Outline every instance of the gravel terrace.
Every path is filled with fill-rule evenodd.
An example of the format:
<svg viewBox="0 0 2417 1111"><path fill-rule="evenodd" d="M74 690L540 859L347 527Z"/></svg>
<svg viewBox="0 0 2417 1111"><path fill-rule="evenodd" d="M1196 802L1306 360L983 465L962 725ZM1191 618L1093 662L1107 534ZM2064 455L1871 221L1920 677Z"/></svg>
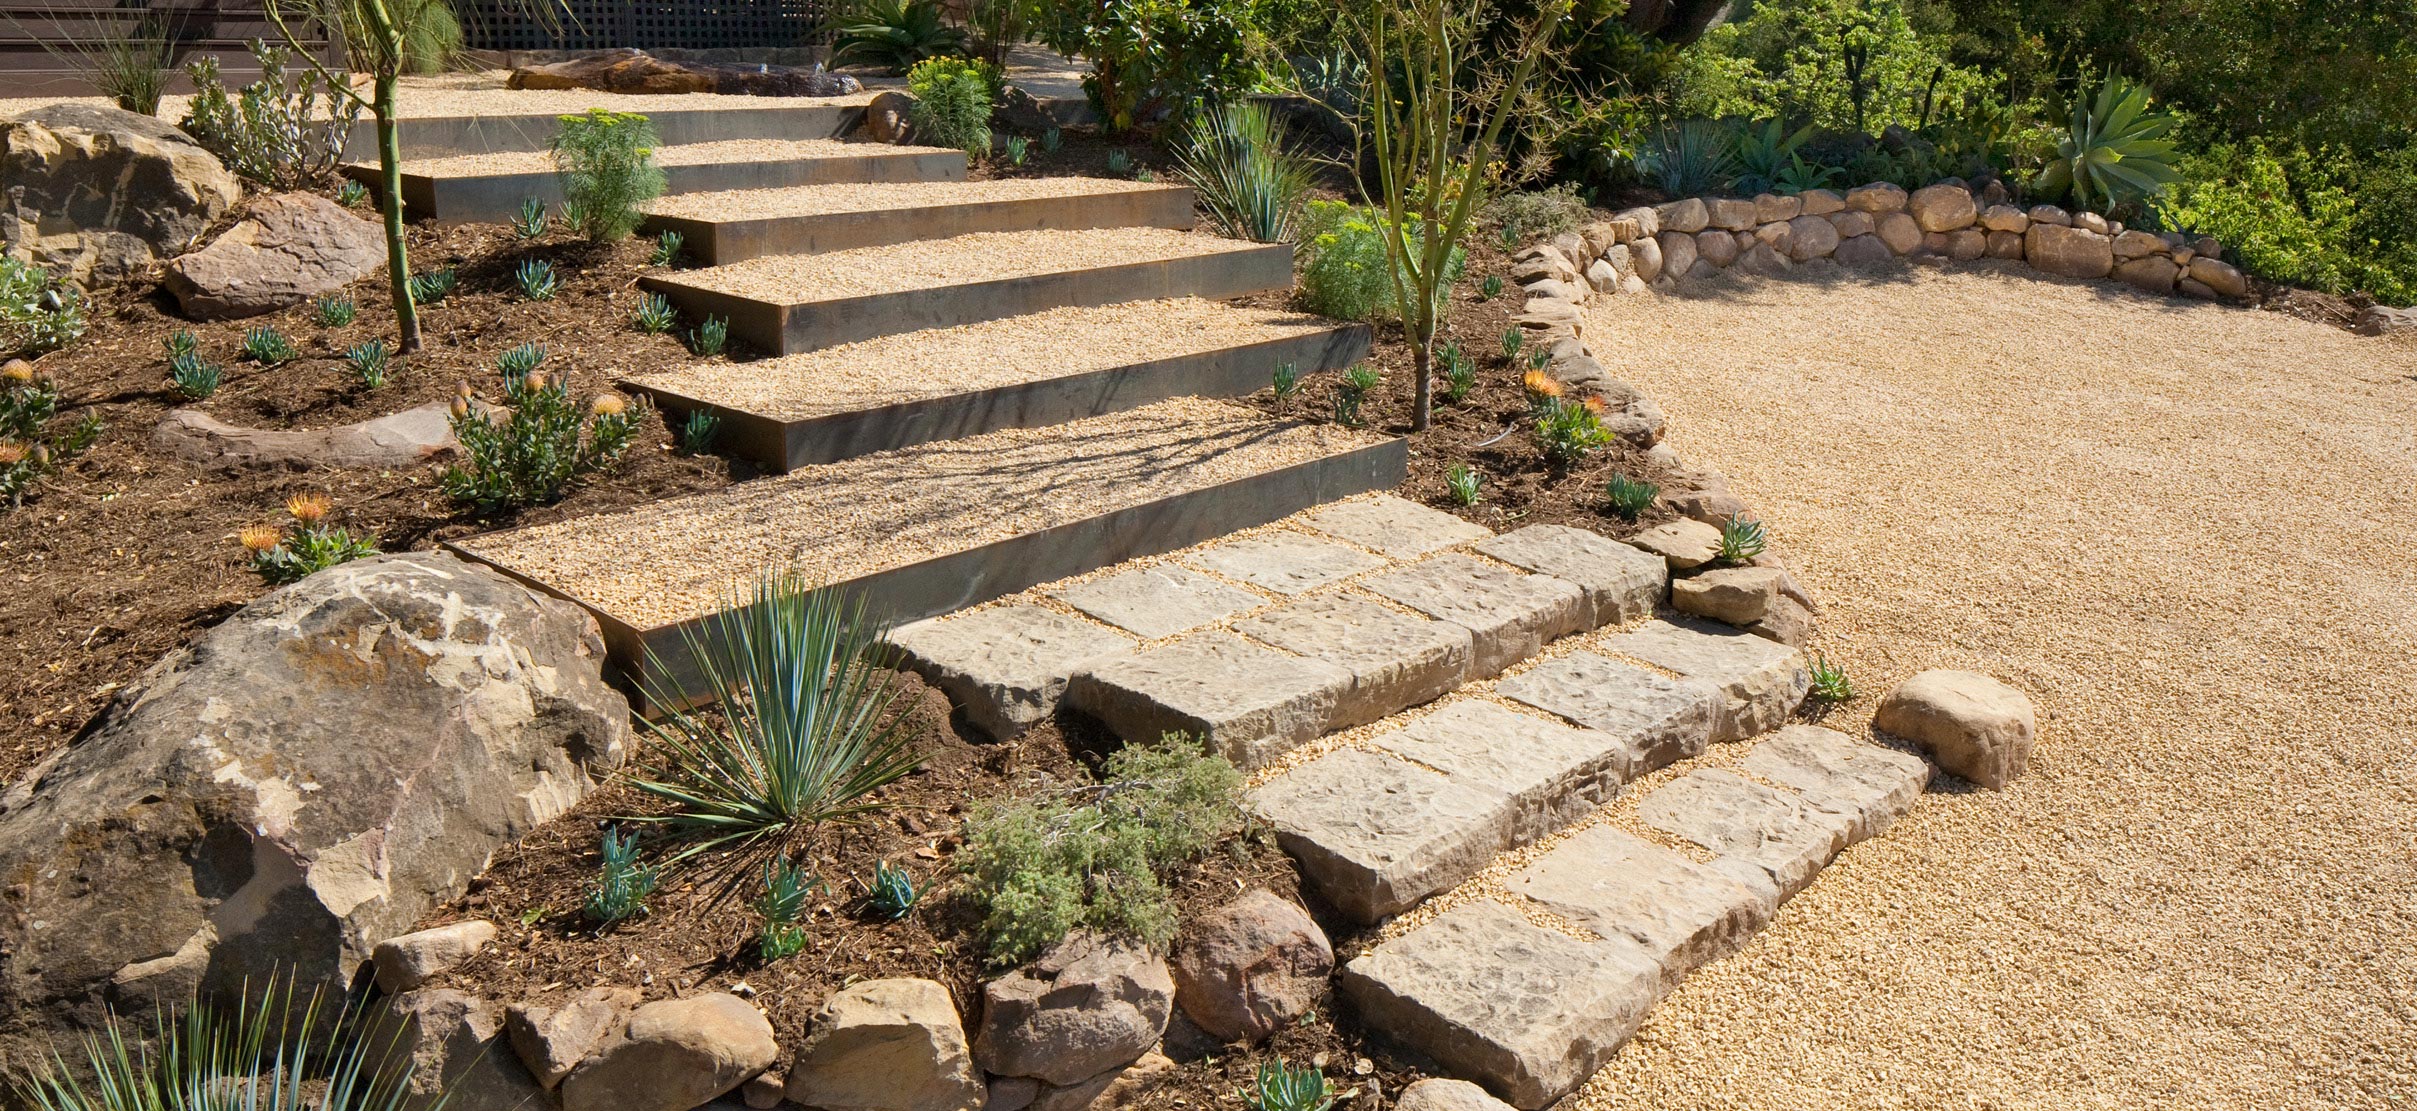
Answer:
<svg viewBox="0 0 2417 1111"><path fill-rule="evenodd" d="M970 181L839 183L772 189L752 189L668 196L648 204L649 213L713 221L765 219L1053 198L1094 197L1117 193L1177 189L1183 186L1103 178L1068 176L998 179ZM866 154L866 144L846 143L844 154ZM889 148L913 152L930 148Z"/></svg>
<svg viewBox="0 0 2417 1111"><path fill-rule="evenodd" d="M946 287L1059 272L1262 249L1264 245L1169 229L1132 227L1099 229L992 232L807 255L777 255L677 274L680 285L788 304Z"/></svg>
<svg viewBox="0 0 2417 1111"><path fill-rule="evenodd" d="M2417 527L2417 342L2367 339L2283 316L1971 269L1693 284L1674 294L1607 299L1589 329L1604 363L1659 401L1685 458L1720 469L1771 522L1779 550L1827 608L1823 647L1863 693L1828 723L1860 731L1883 691L1920 668L1960 666L1999 675L2034 695L2044 733L2030 773L2003 794L1935 790L1893 831L1844 855L1743 952L1700 971L1660 1007L1624 1052L1570 1102L1576 1108L2357 1108L2409 1106L2417 1072L2417 573L2406 548Z"/></svg>
<svg viewBox="0 0 2417 1111"><path fill-rule="evenodd" d="M857 157L867 153L866 144L835 139L742 139L704 143L671 145L655 148L654 163L666 167L754 162L762 163ZM555 173L555 165L550 151L491 153L407 160L402 169L406 175L457 178ZM927 154L940 148L892 146L876 153ZM355 165L376 166L374 160Z"/></svg>

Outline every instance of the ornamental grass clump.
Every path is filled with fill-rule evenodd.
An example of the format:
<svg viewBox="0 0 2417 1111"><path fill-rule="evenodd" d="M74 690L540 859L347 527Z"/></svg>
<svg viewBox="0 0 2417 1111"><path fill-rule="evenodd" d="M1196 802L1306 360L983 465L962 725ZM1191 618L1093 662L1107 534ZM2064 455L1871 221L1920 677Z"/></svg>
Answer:
<svg viewBox="0 0 2417 1111"><path fill-rule="evenodd" d="M448 467L439 478L441 487L452 500L489 514L557 501L576 478L615 466L631 445L643 406L632 406L615 394L600 395L584 408L573 401L568 382L534 369L517 380L507 375L504 388L505 413L499 418L491 408L474 403L466 383L452 405L451 426L460 447L461 462Z"/></svg>
<svg viewBox="0 0 2417 1111"><path fill-rule="evenodd" d="M643 206L663 194L666 187L665 173L651 159L658 140L650 121L644 115L593 108L584 114L562 116L551 149L564 196L562 211L568 225L594 242L615 242L632 235L643 219Z"/></svg>
<svg viewBox="0 0 2417 1111"><path fill-rule="evenodd" d="M991 147L992 84L978 63L952 57L934 57L915 64L908 74L908 91L915 101L909 113L918 143L960 149L976 159L985 156Z"/></svg>
<svg viewBox="0 0 2417 1111"><path fill-rule="evenodd" d="M1285 143L1282 128L1265 105L1249 100L1233 100L1204 110L1187 125L1182 146L1176 152L1177 165L1213 224L1223 235L1266 243L1295 241L1299 216L1315 182L1312 163Z"/></svg>
<svg viewBox="0 0 2417 1111"><path fill-rule="evenodd" d="M1178 915L1167 883L1177 871L1242 830L1241 773L1189 736L1171 734L1154 743L1131 744L1107 758L1099 782L979 807L966 822L964 848L956 855L989 963L1001 967L1024 962L1082 927L1133 936L1152 946L1164 946L1174 935Z"/></svg>
<svg viewBox="0 0 2417 1111"><path fill-rule="evenodd" d="M284 506L294 522L292 529L274 525L253 525L239 531L238 540L248 554L250 567L264 582L280 586L347 562L380 554L375 536L358 537L331 522L332 501L323 494L307 493L290 496Z"/></svg>

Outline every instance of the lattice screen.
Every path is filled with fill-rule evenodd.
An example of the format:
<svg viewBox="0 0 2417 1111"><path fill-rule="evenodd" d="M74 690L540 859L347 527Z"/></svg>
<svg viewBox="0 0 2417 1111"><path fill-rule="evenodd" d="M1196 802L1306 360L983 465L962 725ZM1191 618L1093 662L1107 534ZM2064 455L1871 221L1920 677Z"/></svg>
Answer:
<svg viewBox="0 0 2417 1111"><path fill-rule="evenodd" d="M521 6L500 0L454 0L470 48L495 50L602 49L617 47L695 49L798 47L828 40L825 25L826 0L707 0L698 3L673 0L569 0L554 29L528 16Z"/></svg>

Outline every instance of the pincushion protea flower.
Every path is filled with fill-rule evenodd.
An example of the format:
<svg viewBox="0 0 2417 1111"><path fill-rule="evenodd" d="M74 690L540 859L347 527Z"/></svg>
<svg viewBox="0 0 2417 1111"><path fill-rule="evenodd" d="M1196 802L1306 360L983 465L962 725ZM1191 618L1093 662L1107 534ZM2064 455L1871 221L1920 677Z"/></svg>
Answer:
<svg viewBox="0 0 2417 1111"><path fill-rule="evenodd" d="M0 466L9 466L24 461L29 455L27 447L14 441L0 440Z"/></svg>
<svg viewBox="0 0 2417 1111"><path fill-rule="evenodd" d="M614 394L600 394L593 399L590 408L592 413L599 416L617 416L627 411L627 405L623 398Z"/></svg>
<svg viewBox="0 0 2417 1111"><path fill-rule="evenodd" d="M272 551L284 541L283 529L268 525L245 526L237 535L238 542L247 550L257 555Z"/></svg>
<svg viewBox="0 0 2417 1111"><path fill-rule="evenodd" d="M1564 395L1564 385L1543 370L1529 370L1522 376L1522 386L1531 398L1542 399L1557 399Z"/></svg>
<svg viewBox="0 0 2417 1111"><path fill-rule="evenodd" d="M317 493L306 493L290 496L285 503L286 511L305 527L314 525L325 518L332 509L332 503L326 495Z"/></svg>
<svg viewBox="0 0 2417 1111"><path fill-rule="evenodd" d="M1583 406L1591 413L1597 417L1601 417L1607 413L1608 405L1602 397L1595 395L1588 395L1582 402Z"/></svg>

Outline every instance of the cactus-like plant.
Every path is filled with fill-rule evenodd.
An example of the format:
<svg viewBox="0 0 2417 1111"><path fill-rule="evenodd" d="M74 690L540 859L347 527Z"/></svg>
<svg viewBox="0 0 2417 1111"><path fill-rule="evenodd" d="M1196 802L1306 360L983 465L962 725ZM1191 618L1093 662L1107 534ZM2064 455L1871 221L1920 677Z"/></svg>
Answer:
<svg viewBox="0 0 2417 1111"><path fill-rule="evenodd" d="M525 241L539 239L546 235L550 229L550 217L544 203L536 197L525 198L512 222L512 228L518 238Z"/></svg>
<svg viewBox="0 0 2417 1111"><path fill-rule="evenodd" d="M656 238L654 247L650 255L649 264L656 267L675 267L682 255L684 244L684 236L678 230L665 230Z"/></svg>
<svg viewBox="0 0 2417 1111"><path fill-rule="evenodd" d="M2109 73L2094 97L2074 101L2068 127L2033 186L2036 193L2052 197L2070 193L2079 208L2104 210L2126 202L2141 202L2161 195L2182 177L2176 166L2176 142L2165 137L2179 122L2171 115L2150 110L2147 88Z"/></svg>
<svg viewBox="0 0 2417 1111"><path fill-rule="evenodd" d="M453 268L448 267L411 276L408 283L409 291L413 303L420 305L435 305L442 302L458 285L458 276Z"/></svg>
<svg viewBox="0 0 2417 1111"><path fill-rule="evenodd" d="M1609 506L1614 513L1629 520L1637 519L1653 504L1660 492L1657 485L1632 479L1622 475L1614 475L1608 482L1607 493Z"/></svg>
<svg viewBox="0 0 2417 1111"><path fill-rule="evenodd" d="M702 357L714 357L723 354L726 349L728 334L728 322L726 318L709 315L697 328L692 330L689 337L689 346L694 353Z"/></svg>
<svg viewBox="0 0 2417 1111"><path fill-rule="evenodd" d="M582 905L587 917L601 924L619 922L645 913L647 900L660 884L659 867L640 864L637 834L607 829L601 837L599 875Z"/></svg>
<svg viewBox="0 0 2417 1111"><path fill-rule="evenodd" d="M719 437L721 421L718 415L707 409L696 409L688 412L683 420L679 434L679 440L682 451L691 455L700 455L710 453Z"/></svg>
<svg viewBox="0 0 2417 1111"><path fill-rule="evenodd" d="M807 940L802 923L808 898L815 884L794 863L781 856L767 865L766 888L753 905L763 919L758 942L759 957L767 963L788 958L802 950Z"/></svg>
<svg viewBox="0 0 2417 1111"><path fill-rule="evenodd" d="M312 321L320 327L342 327L351 324L357 317L357 305L352 297L335 294L327 294L314 299L312 309Z"/></svg>
<svg viewBox="0 0 2417 1111"><path fill-rule="evenodd" d="M677 312L663 294L643 294L632 316L632 326L642 332L650 334L666 334L677 326Z"/></svg>
<svg viewBox="0 0 2417 1111"><path fill-rule="evenodd" d="M220 367L201 358L198 354L187 352L171 355L169 362L169 378L177 393L188 400L199 401L212 396L222 384L223 372Z"/></svg>
<svg viewBox="0 0 2417 1111"><path fill-rule="evenodd" d="M1334 415L1336 423L1352 428L1362 427L1364 420L1362 409L1367 394L1381 383L1381 374L1374 366L1363 363L1354 366L1344 373L1337 385L1334 400Z"/></svg>
<svg viewBox="0 0 2417 1111"><path fill-rule="evenodd" d="M554 298L559 288L559 281L554 268L550 262L539 259L525 259L515 269L515 282L522 295L532 301L547 301Z"/></svg>
<svg viewBox="0 0 2417 1111"><path fill-rule="evenodd" d="M1736 564L1745 563L1763 554L1768 548L1767 528L1760 521L1740 516L1732 516L1722 523L1717 557L1721 562Z"/></svg>
<svg viewBox="0 0 2417 1111"><path fill-rule="evenodd" d="M891 867L886 861L877 862L866 909L875 917L886 920L900 920L909 913L920 898L920 894L908 873L902 868Z"/></svg>
<svg viewBox="0 0 2417 1111"><path fill-rule="evenodd" d="M1474 364L1456 344L1446 344L1439 354L1443 369L1444 385L1442 396L1449 403L1457 404L1466 400L1476 386L1477 372Z"/></svg>
<svg viewBox="0 0 2417 1111"><path fill-rule="evenodd" d="M362 386L371 389L381 388L387 383L390 364L390 353L384 339L375 337L346 349L346 363Z"/></svg>
<svg viewBox="0 0 2417 1111"><path fill-rule="evenodd" d="M242 345L242 354L260 365L273 367L291 361L300 356L287 336L272 326L262 325L246 329Z"/></svg>
<svg viewBox="0 0 2417 1111"><path fill-rule="evenodd" d="M1480 499L1480 473L1467 463L1454 464L1447 472L1446 478L1447 486L1456 503L1465 507L1477 505Z"/></svg>

